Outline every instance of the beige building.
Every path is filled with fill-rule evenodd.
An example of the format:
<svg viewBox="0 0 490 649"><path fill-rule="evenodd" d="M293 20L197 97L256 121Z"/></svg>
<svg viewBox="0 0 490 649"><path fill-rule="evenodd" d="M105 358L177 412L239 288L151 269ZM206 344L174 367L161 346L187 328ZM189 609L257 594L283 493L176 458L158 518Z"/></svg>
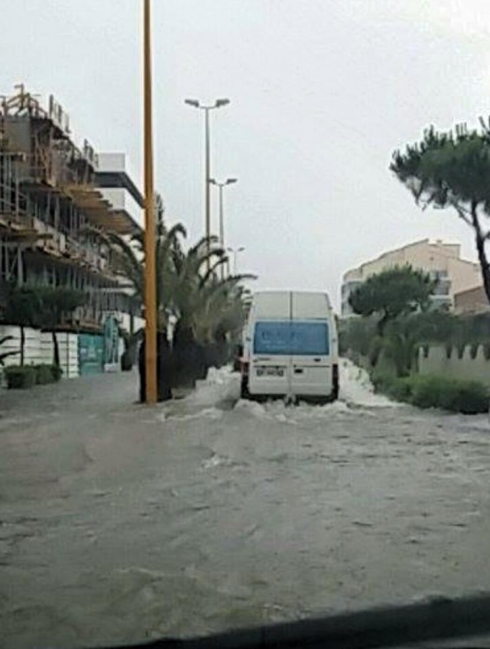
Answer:
<svg viewBox="0 0 490 649"><path fill-rule="evenodd" d="M482 285L456 293L454 297L454 311L460 314L464 313L471 314L475 314L489 311L490 307L484 288Z"/></svg>
<svg viewBox="0 0 490 649"><path fill-rule="evenodd" d="M352 292L370 276L392 267L408 265L429 273L433 278L439 280L433 300L438 304L447 304L452 307L454 303L454 294L481 286L481 279L480 268L478 264L460 258L461 248L460 244L445 243L439 240L433 243L425 239L382 254L378 257L346 272L343 277L341 292L341 312L343 316L352 315L352 310L349 303L349 298Z"/></svg>

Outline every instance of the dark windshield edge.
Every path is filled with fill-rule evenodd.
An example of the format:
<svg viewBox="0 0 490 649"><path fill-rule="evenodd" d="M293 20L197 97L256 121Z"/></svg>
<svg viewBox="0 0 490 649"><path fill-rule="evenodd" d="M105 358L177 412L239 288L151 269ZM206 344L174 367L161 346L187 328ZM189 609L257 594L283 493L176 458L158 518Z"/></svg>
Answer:
<svg viewBox="0 0 490 649"><path fill-rule="evenodd" d="M302 647L315 648L326 647L331 648L368 649L399 646L417 642L454 639L490 634L490 593L453 599L442 597L407 605L377 608L307 620L263 626L223 633L200 638L178 639L169 638L143 644L121 645L97 649L164 649L178 648L187 649L246 649L265 648L298 649Z"/></svg>

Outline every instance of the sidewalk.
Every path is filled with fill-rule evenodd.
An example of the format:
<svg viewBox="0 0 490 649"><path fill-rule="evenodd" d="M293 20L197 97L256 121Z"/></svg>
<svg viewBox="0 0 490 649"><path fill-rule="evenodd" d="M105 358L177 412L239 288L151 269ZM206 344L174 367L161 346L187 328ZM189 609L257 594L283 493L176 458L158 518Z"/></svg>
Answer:
<svg viewBox="0 0 490 649"><path fill-rule="evenodd" d="M28 390L16 390L0 389L0 418L6 414L17 412L38 416L47 415L62 408L66 409L68 415L72 409L86 408L87 401L93 408L105 410L117 407L124 407L135 402L138 398L138 372L134 370L130 372L123 372L100 374L62 380L58 383L41 386L36 386Z"/></svg>

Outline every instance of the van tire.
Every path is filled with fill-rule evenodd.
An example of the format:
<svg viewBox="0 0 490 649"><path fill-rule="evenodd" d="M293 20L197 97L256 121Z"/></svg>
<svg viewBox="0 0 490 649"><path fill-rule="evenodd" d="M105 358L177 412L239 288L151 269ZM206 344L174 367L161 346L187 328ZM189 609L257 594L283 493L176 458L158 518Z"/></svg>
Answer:
<svg viewBox="0 0 490 649"><path fill-rule="evenodd" d="M332 402L338 400L339 396L339 372L338 365L334 365L333 368L332 384L331 400Z"/></svg>
<svg viewBox="0 0 490 649"><path fill-rule="evenodd" d="M242 399L250 399L250 394L248 384L248 378L247 376L243 376L241 380L240 397Z"/></svg>

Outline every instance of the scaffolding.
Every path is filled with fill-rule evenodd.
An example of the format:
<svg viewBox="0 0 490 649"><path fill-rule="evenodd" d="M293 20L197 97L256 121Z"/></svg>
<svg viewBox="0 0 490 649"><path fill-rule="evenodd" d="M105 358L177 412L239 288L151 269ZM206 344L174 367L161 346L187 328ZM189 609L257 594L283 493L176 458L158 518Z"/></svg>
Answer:
<svg viewBox="0 0 490 649"><path fill-rule="evenodd" d="M117 300L125 300L117 294L118 279L109 271L107 257L98 240L86 235L92 228L124 234L131 234L135 226L124 212L114 210L96 186L98 157L94 149L86 139L80 149L72 141L68 116L52 95L49 99L48 108L44 109L37 98L31 94L21 84L13 96L0 99L0 282L14 282L19 285L31 281L72 286L88 293L89 299L82 317L97 327L101 311L114 310Z"/></svg>

